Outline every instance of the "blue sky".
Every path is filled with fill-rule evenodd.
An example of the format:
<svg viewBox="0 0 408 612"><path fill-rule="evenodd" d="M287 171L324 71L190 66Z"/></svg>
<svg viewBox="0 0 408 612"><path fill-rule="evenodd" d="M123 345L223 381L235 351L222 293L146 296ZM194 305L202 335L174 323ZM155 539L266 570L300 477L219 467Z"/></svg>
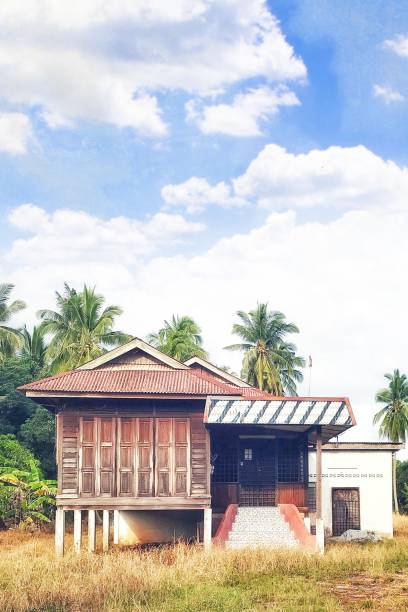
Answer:
<svg viewBox="0 0 408 612"><path fill-rule="evenodd" d="M374 392L382 382L383 373L395 367L408 370L406 351L406 289L400 275L406 255L408 177L407 128L408 102L408 7L401 1L279 0L274 1L178 0L173 3L88 0L88 4L28 0L23 7L12 0L3 0L0 10L0 78L0 275L16 284L16 293L28 302L24 317L33 324L38 307L52 306L54 291L67 281L74 285L90 282L126 309L121 324L142 337L174 312L191 314L200 321L213 360L239 368L239 358L221 350L231 339L230 330L236 309L253 307L259 298L300 324L299 351L314 356L313 387L314 393L349 394L369 436Z"/></svg>

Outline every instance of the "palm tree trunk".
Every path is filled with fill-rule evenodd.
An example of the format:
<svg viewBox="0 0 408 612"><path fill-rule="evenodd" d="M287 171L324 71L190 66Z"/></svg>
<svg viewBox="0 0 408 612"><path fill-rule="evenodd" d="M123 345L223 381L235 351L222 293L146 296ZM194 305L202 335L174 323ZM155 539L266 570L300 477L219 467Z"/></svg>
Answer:
<svg viewBox="0 0 408 612"><path fill-rule="evenodd" d="M393 492L394 512L399 515L399 510L397 493L396 472L396 459L395 452L393 452L392 455L392 461L393 483Z"/></svg>

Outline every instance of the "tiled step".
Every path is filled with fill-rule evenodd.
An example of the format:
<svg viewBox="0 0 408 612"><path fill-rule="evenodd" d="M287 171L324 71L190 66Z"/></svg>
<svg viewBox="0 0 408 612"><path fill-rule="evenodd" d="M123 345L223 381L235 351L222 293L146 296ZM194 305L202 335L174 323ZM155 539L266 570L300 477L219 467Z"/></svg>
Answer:
<svg viewBox="0 0 408 612"><path fill-rule="evenodd" d="M226 544L227 548L238 548L268 546L278 548L292 548L297 547L299 543L277 507L239 507Z"/></svg>

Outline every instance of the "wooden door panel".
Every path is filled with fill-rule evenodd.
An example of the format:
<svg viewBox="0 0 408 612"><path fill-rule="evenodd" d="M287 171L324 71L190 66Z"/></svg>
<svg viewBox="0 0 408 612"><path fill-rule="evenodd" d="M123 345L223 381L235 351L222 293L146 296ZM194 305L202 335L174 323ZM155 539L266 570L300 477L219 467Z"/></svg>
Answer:
<svg viewBox="0 0 408 612"><path fill-rule="evenodd" d="M114 490L115 460L115 442L116 420L114 417L97 417L97 430L98 442L97 446L98 450L97 467L95 486L97 495L104 496L114 496L116 492Z"/></svg>
<svg viewBox="0 0 408 612"><path fill-rule="evenodd" d="M118 445L119 451L117 476L118 484L118 496L133 496L135 492L134 482L135 474L134 455L135 433L135 423L136 419L123 417L118 419Z"/></svg>
<svg viewBox="0 0 408 612"><path fill-rule="evenodd" d="M96 419L92 417L88 418L81 417L80 422L80 494L89 497L96 495L96 447L97 449L96 441L97 437L96 426Z"/></svg>

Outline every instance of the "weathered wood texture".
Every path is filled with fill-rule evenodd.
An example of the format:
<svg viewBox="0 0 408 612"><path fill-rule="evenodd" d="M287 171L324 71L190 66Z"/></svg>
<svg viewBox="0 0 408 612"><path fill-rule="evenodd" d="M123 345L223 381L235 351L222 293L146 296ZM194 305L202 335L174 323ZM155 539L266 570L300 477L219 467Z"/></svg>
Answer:
<svg viewBox="0 0 408 612"><path fill-rule="evenodd" d="M120 416L83 414L63 410L58 416L58 424L59 488L59 494L64 498L105 498L122 497L128 499L132 497L179 497L184 499L191 496L204 497L209 495L209 453L208 434L202 421L202 415L170 416L166 414L154 416L134 416L126 412Z"/></svg>
<svg viewBox="0 0 408 612"><path fill-rule="evenodd" d="M78 493L79 482L78 465L78 448L79 426L79 416L75 413L70 413L64 414L60 413L57 418L57 452L59 493L76 496Z"/></svg>
<svg viewBox="0 0 408 612"><path fill-rule="evenodd" d="M195 415L190 417L191 443L191 495L199 497L210 493L210 451L209 434L204 425L202 415Z"/></svg>

